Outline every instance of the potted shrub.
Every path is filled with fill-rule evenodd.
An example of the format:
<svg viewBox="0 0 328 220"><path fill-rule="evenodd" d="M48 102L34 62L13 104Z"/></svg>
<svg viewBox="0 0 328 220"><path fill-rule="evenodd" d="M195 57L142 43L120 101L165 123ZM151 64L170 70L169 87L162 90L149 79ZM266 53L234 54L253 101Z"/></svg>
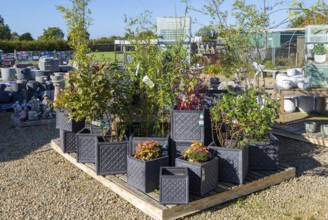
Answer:
<svg viewBox="0 0 328 220"><path fill-rule="evenodd" d="M125 129L130 117L129 106L131 102L129 91L133 90L130 85L125 72L119 71L116 65L106 60L99 63L94 62L89 46L86 27L90 25L90 19L87 7L88 3L84 1L72 1L73 9L68 9L63 6L57 8L64 13L69 29L69 43L74 51L73 63L74 68L69 72L69 76L67 80L68 86L63 91L65 99L64 104L69 113L69 117L75 120L85 119L90 129L82 129L77 135L77 161L84 162L96 163L97 171L98 174L105 174L119 172L124 172L121 168L118 170L112 169L112 163L117 164L117 160L121 160L122 164L126 164L127 148L127 142L122 142ZM100 132L95 133L93 124L100 124ZM121 147L116 155L111 154L117 147ZM107 145L101 142L110 142L114 145Z"/></svg>
<svg viewBox="0 0 328 220"><path fill-rule="evenodd" d="M220 159L220 163L219 180L240 184L243 183L248 171L249 165L249 150L248 146L255 143L262 143L267 140L269 129L277 115L278 104L272 100L268 94L260 92L254 88L250 88L249 90L240 95L226 94L219 100L215 106L211 108L211 116L213 127L213 136L216 136L217 142L215 147L211 146L212 149ZM264 101L260 103L260 97L263 97Z"/></svg>
<svg viewBox="0 0 328 220"><path fill-rule="evenodd" d="M189 191L197 195L203 195L207 193L217 187L218 181L218 175L219 162L217 157L211 157L209 150L202 142L193 141L189 148L185 150L184 155L181 157L176 158L176 167L185 167L189 169Z"/></svg>
<svg viewBox="0 0 328 220"><path fill-rule="evenodd" d="M162 156L162 147L154 140L149 141L141 142L138 144L136 153L133 155L128 155L127 160L127 183L132 186L140 190L145 193L150 192L159 187L159 182L160 166L168 166L169 163L168 156Z"/></svg>
<svg viewBox="0 0 328 220"><path fill-rule="evenodd" d="M316 45L315 45L313 49L314 57L314 61L317 63L325 63L326 61L326 54L327 50L323 44L318 44Z"/></svg>

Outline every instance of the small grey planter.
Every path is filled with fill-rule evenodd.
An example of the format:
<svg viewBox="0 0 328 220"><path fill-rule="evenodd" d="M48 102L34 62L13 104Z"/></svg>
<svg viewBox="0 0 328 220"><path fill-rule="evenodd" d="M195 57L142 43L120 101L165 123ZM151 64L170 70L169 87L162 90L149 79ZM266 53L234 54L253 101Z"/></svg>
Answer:
<svg viewBox="0 0 328 220"><path fill-rule="evenodd" d="M216 147L210 146L210 150L211 150L213 154L219 158L219 171L218 176L220 181L228 182L238 184L243 184L246 177L248 173L249 163L249 154L248 147L245 147L241 149L237 149L220 147Z"/></svg>
<svg viewBox="0 0 328 220"><path fill-rule="evenodd" d="M161 167L160 172L160 203L163 204L187 204L189 201L189 179L188 170L187 168L177 167Z"/></svg>
<svg viewBox="0 0 328 220"><path fill-rule="evenodd" d="M63 152L66 153L76 152L76 133L65 131L64 130L60 130L60 147Z"/></svg>
<svg viewBox="0 0 328 220"><path fill-rule="evenodd" d="M86 163L95 163L96 153L96 149L98 142L97 137L98 139L97 135L91 133L89 129L84 128L76 134L77 150L77 162Z"/></svg>
<svg viewBox="0 0 328 220"><path fill-rule="evenodd" d="M96 150L96 169L97 175L106 175L119 174L123 174L127 172L127 161L128 143L130 143L126 141L124 142L101 142L102 138L98 137L98 144Z"/></svg>
<svg viewBox="0 0 328 220"><path fill-rule="evenodd" d="M171 110L171 140L178 142L185 142L198 141L202 142L206 145L208 145L212 142L211 127L211 123L210 119L209 110L200 111L196 110ZM200 120L201 113L203 116L203 120ZM203 121L203 125L200 125L200 121Z"/></svg>
<svg viewBox="0 0 328 220"><path fill-rule="evenodd" d="M278 150L279 152L278 140L275 136L271 135L271 140L266 143L262 143L252 144L249 148L249 169L252 170L271 170L276 171L278 168L279 163L279 159Z"/></svg>
<svg viewBox="0 0 328 220"><path fill-rule="evenodd" d="M76 133L85 127L85 120L77 122L74 120L70 120L67 118L68 114L68 111L65 109L57 109L56 112L56 128L59 129Z"/></svg>
<svg viewBox="0 0 328 220"><path fill-rule="evenodd" d="M217 187L218 183L218 176L219 162L218 158L214 158L204 163L193 163L185 160L181 157L177 158L176 159L176 167L184 167L189 169L189 191L194 194L199 195L203 195L209 192Z"/></svg>
<svg viewBox="0 0 328 220"><path fill-rule="evenodd" d="M127 160L127 183L132 186L141 191L146 193L150 192L159 187L159 181L160 167L163 166L168 166L169 162L169 160L168 156L164 156L153 160L147 161L143 161L133 157L132 155L128 155Z"/></svg>
<svg viewBox="0 0 328 220"><path fill-rule="evenodd" d="M147 141L151 140L155 140L158 144L162 146L163 154L164 155L168 155L169 153L169 147L170 149L169 142L169 137L136 137L130 136L129 141L129 154L132 155L136 153L136 150L138 143Z"/></svg>

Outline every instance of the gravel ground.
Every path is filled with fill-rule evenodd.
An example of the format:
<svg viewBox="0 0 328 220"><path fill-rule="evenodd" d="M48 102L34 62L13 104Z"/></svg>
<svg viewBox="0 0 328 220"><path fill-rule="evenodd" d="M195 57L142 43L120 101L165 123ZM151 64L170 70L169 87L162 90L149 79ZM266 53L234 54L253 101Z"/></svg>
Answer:
<svg viewBox="0 0 328 220"><path fill-rule="evenodd" d="M10 112L2 111L0 117L0 219L106 219L151 219L140 211L68 162L52 150L49 143L51 139L58 137L59 133L53 126L39 126L20 128L14 128L9 120ZM280 158L281 162L297 167L297 177L293 179L259 192L206 210L200 213L190 216L184 219L328 219L328 147L322 147L281 137L280 138Z"/></svg>

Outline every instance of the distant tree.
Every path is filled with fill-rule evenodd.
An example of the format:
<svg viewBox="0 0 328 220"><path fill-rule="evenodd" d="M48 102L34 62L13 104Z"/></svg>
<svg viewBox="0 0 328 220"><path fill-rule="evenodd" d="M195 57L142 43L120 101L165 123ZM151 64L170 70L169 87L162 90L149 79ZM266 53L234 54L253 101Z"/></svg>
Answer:
<svg viewBox="0 0 328 220"><path fill-rule="evenodd" d="M11 35L11 40L14 41L18 41L20 36L19 35L17 32L12 32Z"/></svg>
<svg viewBox="0 0 328 220"><path fill-rule="evenodd" d="M25 33L19 36L19 40L22 41L34 41L34 39L30 33L28 32Z"/></svg>
<svg viewBox="0 0 328 220"><path fill-rule="evenodd" d="M291 11L290 16L291 17L295 16L295 19L291 22L290 26L293 27L304 27L308 25L314 25L327 24L328 22L328 5L324 2L326 1L319 0L314 4L310 7L305 7L301 1L295 0L292 6L295 7L299 8L301 10L295 11Z"/></svg>
<svg viewBox="0 0 328 220"><path fill-rule="evenodd" d="M326 16L319 14L318 14L312 11L308 11L301 15L292 21L291 22L290 27L295 28L308 26L306 25L316 25L327 24L328 22L328 12Z"/></svg>
<svg viewBox="0 0 328 220"><path fill-rule="evenodd" d="M60 28L56 27L50 27L48 28L43 30L43 34L37 39L39 40L63 40L64 38L64 34Z"/></svg>
<svg viewBox="0 0 328 220"><path fill-rule="evenodd" d="M8 25L6 24L5 24L4 20L0 14L0 40L3 39L3 40L5 39L10 40L11 36L11 31Z"/></svg>
<svg viewBox="0 0 328 220"><path fill-rule="evenodd" d="M205 26L201 28L196 32L195 36L196 34L196 36L200 36L204 39L202 40L216 40L218 36L218 31L216 30L211 26Z"/></svg>

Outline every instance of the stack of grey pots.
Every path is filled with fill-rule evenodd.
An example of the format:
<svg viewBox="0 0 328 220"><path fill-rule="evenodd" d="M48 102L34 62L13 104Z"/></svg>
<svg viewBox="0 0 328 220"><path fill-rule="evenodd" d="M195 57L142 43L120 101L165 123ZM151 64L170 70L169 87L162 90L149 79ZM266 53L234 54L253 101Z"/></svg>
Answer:
<svg viewBox="0 0 328 220"><path fill-rule="evenodd" d="M50 99L54 100L54 86L50 79L50 75L51 71L38 70L25 64L17 64L16 66L7 68L1 68L2 82L0 82L0 103L15 103L17 100L20 104L24 102L24 99L27 103L32 97L39 98L41 101L46 94Z"/></svg>
<svg viewBox="0 0 328 220"><path fill-rule="evenodd" d="M58 72L60 71L59 64L59 60L57 58L51 57L42 56L39 60L39 69L42 70L46 70L54 72Z"/></svg>

